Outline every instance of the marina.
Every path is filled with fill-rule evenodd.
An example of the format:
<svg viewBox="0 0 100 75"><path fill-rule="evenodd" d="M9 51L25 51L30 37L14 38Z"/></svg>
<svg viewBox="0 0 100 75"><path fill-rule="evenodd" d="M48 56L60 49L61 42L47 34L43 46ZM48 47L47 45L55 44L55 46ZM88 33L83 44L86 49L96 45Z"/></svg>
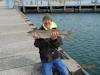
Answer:
<svg viewBox="0 0 100 75"><path fill-rule="evenodd" d="M35 47L33 46L34 40L29 36L27 34L28 31L35 28L39 25L39 22L37 23L38 20L43 17L43 14L39 14L37 17L36 13L49 13L68 12L76 13L83 12L100 12L100 5L98 0L92 0L85 2L85 0L81 2L80 0L66 0L68 1L62 0L62 2L58 2L61 0L40 0L12 0L12 2L7 5L5 4L5 0L1 0L0 3L0 12L1 10L0 17L0 75L41 75L41 62L39 56L39 50ZM70 75L90 75L87 70L84 69L74 58L69 55L70 54L65 52L67 52L66 50L68 49L64 48L62 51L62 48L59 48L60 53L61 51L61 56L62 60L68 67ZM59 22L60 25L60 21L63 19L65 19L65 20L61 22L64 22L65 27L66 29L66 24L73 22L78 17L72 17L69 13L70 17L67 16L68 23L65 22L66 20L66 16L62 14L62 15L57 18L60 18L55 20ZM89 19L89 21L87 21L86 20L88 28L84 29L83 30L83 34L81 34L79 35L78 36L79 39L80 38L80 35L82 35L83 38L85 34L87 34L86 30L90 27L91 28L92 26L88 26L89 24L93 25L92 24L90 21L92 21L90 16ZM89 33L91 37L87 37L90 39L93 37L98 40L99 40L98 37L94 37L94 35ZM98 18L94 18L97 19L96 24L97 28L96 26L97 31L99 26L98 27L99 20ZM73 30L74 30L78 32L80 32L80 29L79 31L78 31L77 27L72 26ZM99 49L99 42L95 41L95 46L97 42L98 44L98 45L95 47ZM28 14L24 14L21 12L28 13L33 13L33 11L36 14L31 14L33 15ZM76 15L79 17L78 20L78 22L81 18L80 15ZM80 60L85 59L82 57L81 59L79 55L78 57ZM81 24L80 28L81 29L81 27L84 28L85 27ZM76 48L72 49L72 51L76 50L78 49ZM95 29L93 30L96 34L97 33ZM54 14L52 14L53 18L55 17ZM83 23L84 22L83 20L79 22ZM75 25L77 26L78 25L75 21ZM86 19L87 19L85 15L84 21ZM78 40L78 45L80 45L80 43ZM77 40L77 34L76 32L76 39ZM74 46L76 45L77 41L74 44ZM80 39L80 41L84 39ZM85 46L81 46L82 48ZM26 16L28 15L30 15L30 16ZM91 43L91 42L92 41L88 42ZM63 46L67 47L65 45ZM85 60L86 62L88 61L86 60ZM94 15L93 18L95 17ZM61 28L63 29L62 26ZM91 48L93 47L88 47ZM77 51L75 52L78 53ZM94 74L96 75L95 72ZM9 1L11 0L7 0ZM41 15L41 17L39 16ZM38 24L36 25L34 24ZM74 29L75 27L76 29ZM85 29L86 31L84 31ZM97 36L99 36L98 34ZM65 41L63 42L65 43ZM82 42L84 42L83 40ZM87 51L86 53L88 53ZM95 13L94 14L95 16ZM33 16L34 15L36 16ZM70 29L70 26L69 27ZM81 48L80 49L81 51ZM99 54L99 51L98 52Z"/></svg>
<svg viewBox="0 0 100 75"><path fill-rule="evenodd" d="M1 12L0 15L0 75L41 75L41 71L37 69L41 69L40 59L39 56L38 49L34 47L32 47L33 45L34 40L32 40L32 38L27 35L27 33L31 28L29 24L30 24L28 18L23 14L19 11L15 9L7 9L6 5L5 7L3 0L1 3L0 1L1 6L0 7ZM63 58L64 60L63 61L67 64L71 75L80 75L80 74L84 75L88 75L88 73L83 69L80 68L82 67L79 67L78 63L65 53L62 54L64 55ZM66 56L67 58L64 57Z"/></svg>
<svg viewBox="0 0 100 75"><path fill-rule="evenodd" d="M37 13L41 12L39 13L44 12L50 12L48 13L57 12L55 13L60 12L100 12L100 1L98 0L61 0L63 1L57 0L19 0L21 1L17 1L17 6L19 6L19 7L24 13L27 12L39 12Z"/></svg>

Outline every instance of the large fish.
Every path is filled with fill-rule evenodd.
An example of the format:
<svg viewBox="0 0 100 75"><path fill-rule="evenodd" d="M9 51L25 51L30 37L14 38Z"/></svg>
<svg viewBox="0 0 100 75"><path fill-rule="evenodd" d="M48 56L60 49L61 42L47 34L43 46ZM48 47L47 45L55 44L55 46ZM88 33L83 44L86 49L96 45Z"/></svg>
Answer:
<svg viewBox="0 0 100 75"><path fill-rule="evenodd" d="M70 37L71 33L71 31L61 31L57 29L44 30L34 29L32 30L28 32L27 31L28 35L32 35L31 36L35 34L39 35L40 38L45 38L43 39L48 38L52 37L51 36L51 33L54 32L59 32L59 34L62 38L63 37L65 36Z"/></svg>

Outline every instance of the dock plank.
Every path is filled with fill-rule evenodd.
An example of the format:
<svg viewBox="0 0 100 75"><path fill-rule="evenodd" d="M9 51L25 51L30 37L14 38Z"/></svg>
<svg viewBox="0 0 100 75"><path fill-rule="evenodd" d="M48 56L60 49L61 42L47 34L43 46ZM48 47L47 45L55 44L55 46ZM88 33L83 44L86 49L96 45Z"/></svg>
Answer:
<svg viewBox="0 0 100 75"><path fill-rule="evenodd" d="M39 63L40 61L39 56L38 49L36 49L33 45L34 40L30 37L27 34L27 33L30 29L30 28L21 15L16 9L7 9L7 7L5 5L4 0L0 1L0 75L31 75L31 73L34 63Z"/></svg>

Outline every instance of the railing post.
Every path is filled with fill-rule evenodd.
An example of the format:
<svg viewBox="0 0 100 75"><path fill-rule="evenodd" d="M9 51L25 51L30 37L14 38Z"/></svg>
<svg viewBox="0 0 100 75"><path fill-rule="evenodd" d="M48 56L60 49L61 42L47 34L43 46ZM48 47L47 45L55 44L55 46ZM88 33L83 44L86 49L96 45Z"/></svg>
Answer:
<svg viewBox="0 0 100 75"><path fill-rule="evenodd" d="M41 1L41 6L42 4L42 0Z"/></svg>
<svg viewBox="0 0 100 75"><path fill-rule="evenodd" d="M81 12L82 9L81 4L81 0L79 2L79 11Z"/></svg>
<svg viewBox="0 0 100 75"><path fill-rule="evenodd" d="M97 10L96 7L97 0L95 0L94 12L95 11Z"/></svg>
<svg viewBox="0 0 100 75"><path fill-rule="evenodd" d="M22 9L25 14L26 11L23 0L21 0L22 5Z"/></svg>
<svg viewBox="0 0 100 75"><path fill-rule="evenodd" d="M66 10L66 1L64 0L64 13Z"/></svg>
<svg viewBox="0 0 100 75"><path fill-rule="evenodd" d="M48 1L48 6L50 6L50 4L49 0Z"/></svg>
<svg viewBox="0 0 100 75"><path fill-rule="evenodd" d="M37 1L37 12L39 12L39 9L38 0Z"/></svg>
<svg viewBox="0 0 100 75"><path fill-rule="evenodd" d="M49 4L48 6L50 6L50 12L52 12L52 8L53 10L51 3L50 2L52 1L48 0Z"/></svg>

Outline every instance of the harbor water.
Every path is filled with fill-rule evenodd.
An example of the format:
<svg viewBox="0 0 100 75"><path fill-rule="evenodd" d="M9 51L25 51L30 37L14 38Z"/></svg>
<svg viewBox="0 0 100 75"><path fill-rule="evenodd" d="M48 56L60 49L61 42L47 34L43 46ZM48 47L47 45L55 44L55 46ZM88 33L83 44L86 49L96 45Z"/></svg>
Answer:
<svg viewBox="0 0 100 75"><path fill-rule="evenodd" d="M73 58L85 69L91 74L89 75L100 75L99 70L100 72L100 14L98 13L56 13L54 14L55 13L49 15L52 17L52 18L57 24L59 28L59 29L64 30L68 30L72 31L72 36L68 39L69 38L64 38L63 41L63 47L62 45L63 50L64 50ZM43 14L36 14L30 13L32 14L26 14L33 23L39 28L41 26L42 22L42 18L45 14L41 13Z"/></svg>

